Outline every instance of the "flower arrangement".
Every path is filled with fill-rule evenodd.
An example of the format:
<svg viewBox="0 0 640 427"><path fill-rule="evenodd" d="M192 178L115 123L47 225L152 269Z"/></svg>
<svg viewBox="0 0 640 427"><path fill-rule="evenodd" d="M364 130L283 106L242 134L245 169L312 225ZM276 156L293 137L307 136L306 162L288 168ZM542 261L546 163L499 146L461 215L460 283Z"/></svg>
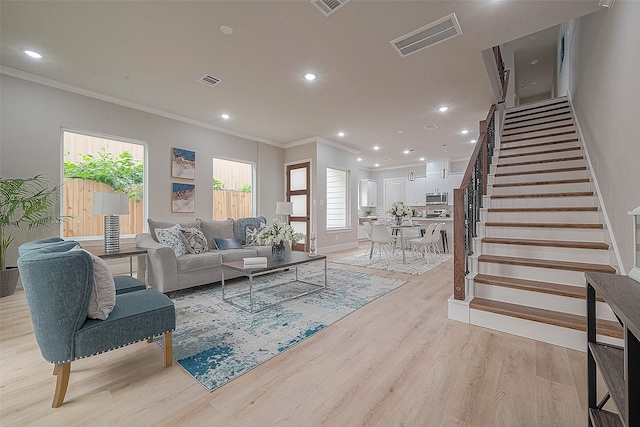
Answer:
<svg viewBox="0 0 640 427"><path fill-rule="evenodd" d="M388 213L394 216L395 217L411 217L412 215L412 211L410 207L405 205L403 202L394 202L391 207Z"/></svg>
<svg viewBox="0 0 640 427"><path fill-rule="evenodd" d="M277 220L274 220L272 224L258 230L254 230L257 242L262 245L276 245L286 241L290 246L295 242L304 239L304 234L295 232L291 225L281 223Z"/></svg>

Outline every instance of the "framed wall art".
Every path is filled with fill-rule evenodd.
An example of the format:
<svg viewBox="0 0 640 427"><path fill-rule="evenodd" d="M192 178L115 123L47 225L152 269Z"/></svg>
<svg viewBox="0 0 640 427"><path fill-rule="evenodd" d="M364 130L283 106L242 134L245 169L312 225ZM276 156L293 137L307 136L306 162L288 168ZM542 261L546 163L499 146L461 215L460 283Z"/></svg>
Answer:
<svg viewBox="0 0 640 427"><path fill-rule="evenodd" d="M195 184L172 183L171 202L171 211L178 213L191 213L195 212Z"/></svg>
<svg viewBox="0 0 640 427"><path fill-rule="evenodd" d="M171 158L171 177L174 178L190 179L191 180L195 179L195 152L190 150L183 149L172 147Z"/></svg>

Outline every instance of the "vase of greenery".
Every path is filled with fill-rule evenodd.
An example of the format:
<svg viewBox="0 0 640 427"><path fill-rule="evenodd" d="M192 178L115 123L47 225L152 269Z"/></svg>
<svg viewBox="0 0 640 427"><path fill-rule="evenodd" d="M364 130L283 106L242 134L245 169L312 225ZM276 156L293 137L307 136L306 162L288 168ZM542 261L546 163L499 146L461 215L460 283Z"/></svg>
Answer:
<svg viewBox="0 0 640 427"><path fill-rule="evenodd" d="M288 224L284 224L274 219L273 223L259 230L257 236L258 243L262 245L270 245L272 248L272 261L283 261L286 256L286 247L291 248L292 244L304 238L304 234L295 232L292 226Z"/></svg>
<svg viewBox="0 0 640 427"><path fill-rule="evenodd" d="M22 179L8 179L0 177L0 297L12 295L15 291L18 278L18 268L6 268L7 251L14 240L25 231L47 226L63 221L64 217L53 213L58 207L60 185L50 188L48 180L40 174L30 178Z"/></svg>

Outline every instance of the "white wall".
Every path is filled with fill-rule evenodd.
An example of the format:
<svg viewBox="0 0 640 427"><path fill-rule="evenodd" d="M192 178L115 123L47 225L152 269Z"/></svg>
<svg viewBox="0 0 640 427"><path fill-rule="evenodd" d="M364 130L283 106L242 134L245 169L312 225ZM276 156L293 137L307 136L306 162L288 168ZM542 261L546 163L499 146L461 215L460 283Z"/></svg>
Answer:
<svg viewBox="0 0 640 427"><path fill-rule="evenodd" d="M640 205L640 139L637 134L637 123L640 110L640 80L638 76L640 68L640 2L619 0L610 8L582 17L576 21L571 48L572 68L569 85L572 100L604 204L626 273L631 269L633 261L632 220L626 213Z"/></svg>
<svg viewBox="0 0 640 427"><path fill-rule="evenodd" d="M62 183L62 154L61 127L142 141L148 145L147 174L148 214L150 218L176 221L199 217L208 219L212 217L212 157L216 156L256 163L257 214L274 218L276 201L283 199L283 149L187 123L167 118L3 74L0 77L1 105L0 115L1 131L0 169L3 177L22 178L44 173L53 183ZM170 150L172 146L196 151L196 213L170 213ZM25 233L12 247L8 264L15 265L18 245L25 241L59 234L57 229L48 229L35 233Z"/></svg>

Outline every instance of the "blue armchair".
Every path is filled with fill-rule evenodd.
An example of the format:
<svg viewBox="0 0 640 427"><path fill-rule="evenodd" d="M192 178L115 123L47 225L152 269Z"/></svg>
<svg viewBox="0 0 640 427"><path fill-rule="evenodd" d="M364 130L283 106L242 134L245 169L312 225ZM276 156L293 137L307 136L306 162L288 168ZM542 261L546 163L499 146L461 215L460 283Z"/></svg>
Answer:
<svg viewBox="0 0 640 427"><path fill-rule="evenodd" d="M175 311L173 303L166 295L152 289L139 290L117 295L115 307L106 320L88 319L87 312L93 285L93 262L90 255L83 251L68 250L64 251L45 247L24 252L18 259L18 266L31 316L36 340L43 356L49 362L55 364L53 373L57 378L52 407L58 407L63 403L69 381L71 361L95 355L163 334L164 338L164 360L167 367L172 365L172 332L175 328Z"/></svg>

